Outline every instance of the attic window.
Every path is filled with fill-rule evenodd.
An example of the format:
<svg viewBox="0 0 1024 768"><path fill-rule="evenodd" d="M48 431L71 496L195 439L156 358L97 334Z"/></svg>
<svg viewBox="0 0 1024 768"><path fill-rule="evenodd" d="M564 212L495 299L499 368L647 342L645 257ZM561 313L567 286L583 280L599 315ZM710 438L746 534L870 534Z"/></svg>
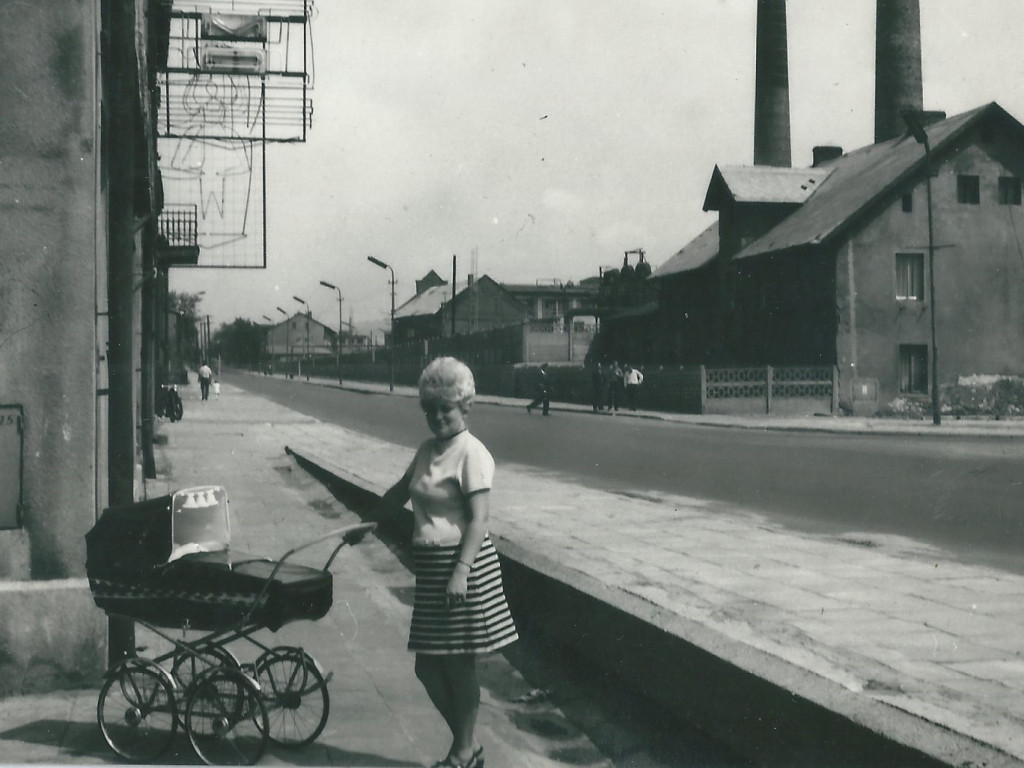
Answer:
<svg viewBox="0 0 1024 768"><path fill-rule="evenodd" d="M902 211L908 213L913 211L913 197L912 193L906 193L902 195L901 202Z"/></svg>
<svg viewBox="0 0 1024 768"><path fill-rule="evenodd" d="M978 175L957 175L957 198L959 203L966 204L976 205L980 204L980 180Z"/></svg>

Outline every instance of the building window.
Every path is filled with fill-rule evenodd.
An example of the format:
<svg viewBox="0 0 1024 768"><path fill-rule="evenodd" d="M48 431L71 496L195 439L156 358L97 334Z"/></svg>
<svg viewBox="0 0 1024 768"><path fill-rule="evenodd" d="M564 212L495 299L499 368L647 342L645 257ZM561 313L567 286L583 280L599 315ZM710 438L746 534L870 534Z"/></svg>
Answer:
<svg viewBox="0 0 1024 768"><path fill-rule="evenodd" d="M897 253L895 258L896 274L896 299L901 300L924 301L924 256L920 253Z"/></svg>
<svg viewBox="0 0 1024 768"><path fill-rule="evenodd" d="M1022 205L1022 190L1021 179L1014 177L1000 177L998 186L999 204L1004 205Z"/></svg>
<svg viewBox="0 0 1024 768"><path fill-rule="evenodd" d="M926 345L900 345L899 349L900 357L900 393L917 394L928 393L928 354Z"/></svg>
<svg viewBox="0 0 1024 768"><path fill-rule="evenodd" d="M978 175L958 175L957 180L957 198L959 203L976 205L980 203L980 181Z"/></svg>
<svg viewBox="0 0 1024 768"><path fill-rule="evenodd" d="M908 213L913 211L913 198L912 193L907 193L902 195L901 201L902 211Z"/></svg>

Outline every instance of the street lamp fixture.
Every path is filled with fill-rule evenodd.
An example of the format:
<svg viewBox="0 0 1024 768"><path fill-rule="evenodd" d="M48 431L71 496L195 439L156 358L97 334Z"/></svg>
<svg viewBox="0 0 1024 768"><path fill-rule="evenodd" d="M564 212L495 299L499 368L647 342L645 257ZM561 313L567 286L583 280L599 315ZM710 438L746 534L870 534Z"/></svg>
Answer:
<svg viewBox="0 0 1024 768"><path fill-rule="evenodd" d="M306 360L307 364L306 380L309 381L310 377L309 371L310 363L310 351L309 347L310 325L310 309L308 303L302 298L293 295L294 300L305 306L306 310L305 333L304 356ZM301 376L301 363L298 375Z"/></svg>
<svg viewBox="0 0 1024 768"><path fill-rule="evenodd" d="M934 267L935 254L933 222L933 209L931 180L933 172L931 149L928 137L918 115L912 109L902 112L903 118L915 141L923 146L926 160L926 188L928 243L929 299L931 333L931 393L933 424L941 425L941 417L938 368L938 355L936 335L936 305Z"/></svg>
<svg viewBox="0 0 1024 768"><path fill-rule="evenodd" d="M337 291L338 305L338 328L337 351L337 360L338 380L339 386L343 385L342 364L343 321L343 312L342 308L343 298L340 289L332 283L320 279L320 285L328 288Z"/></svg>
<svg viewBox="0 0 1024 768"><path fill-rule="evenodd" d="M390 270L391 306L390 316L391 330L390 338L388 346L389 352L389 391L393 392L394 388L394 350L395 336L394 327L395 305L395 278L393 268L389 265L369 254L366 259L371 263L381 268Z"/></svg>

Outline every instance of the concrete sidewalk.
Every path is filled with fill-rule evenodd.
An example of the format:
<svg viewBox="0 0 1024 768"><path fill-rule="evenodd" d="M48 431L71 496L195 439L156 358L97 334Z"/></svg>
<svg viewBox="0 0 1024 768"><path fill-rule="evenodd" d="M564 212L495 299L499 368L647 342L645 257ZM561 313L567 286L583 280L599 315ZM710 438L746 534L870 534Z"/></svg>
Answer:
<svg viewBox="0 0 1024 768"><path fill-rule="evenodd" d="M949 766L1024 766L1024 613L1024 577L988 568L952 562L939 550L906 538L876 535L834 537L789 531L754 513L700 500L627 489L621 495L587 489L539 474L535 468L501 465L493 496L493 533L502 554L598 597L732 664ZM289 426L280 433L293 451L354 484L380 492L406 467L412 451L326 424ZM973 424L985 434L1015 435L1020 422ZM964 435L959 424L950 424L942 431ZM844 763L821 754L820 765Z"/></svg>
<svg viewBox="0 0 1024 768"><path fill-rule="evenodd" d="M334 563L334 607L318 622L294 622L274 634L264 630L256 636L267 645L301 645L330 673L330 716L326 729L312 745L295 751L271 747L259 763L382 767L429 765L445 755L449 745L449 733L413 673L413 656L404 649L411 615L412 574L384 542L372 535L357 547L343 549ZM149 498L196 485L223 485L228 491L232 516L232 550L257 556L278 557L296 545L344 525L361 521L285 453L285 445L294 434L315 438L324 424L230 386L222 386L220 399L198 400L198 386L181 388L186 414L181 422L159 424L158 479L146 483ZM535 689L500 655L482 663L483 697L479 735L486 748L487 766L550 768L565 764L551 756L571 746L577 765L604 768L612 764L548 699L529 695ZM0 764L96 764L121 762L104 742L97 723L96 706L100 679L94 688L0 699ZM172 764L199 763L180 729L170 751L161 761ZM136 638L142 657L153 657L168 647L167 642L139 627ZM296 556L311 566L322 566L331 548L326 544ZM252 661L259 651L243 642L231 647L241 661Z"/></svg>

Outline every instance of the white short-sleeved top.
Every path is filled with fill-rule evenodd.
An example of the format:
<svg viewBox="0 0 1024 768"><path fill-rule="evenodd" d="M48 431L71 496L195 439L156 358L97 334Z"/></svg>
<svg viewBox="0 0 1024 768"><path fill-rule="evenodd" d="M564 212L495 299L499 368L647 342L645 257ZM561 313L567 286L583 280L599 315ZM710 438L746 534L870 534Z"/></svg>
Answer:
<svg viewBox="0 0 1024 768"><path fill-rule="evenodd" d="M409 487L414 517L413 542L442 545L456 545L461 539L469 520L466 497L472 493L489 490L492 486L495 466L493 458L482 442L465 430L450 438L444 439L432 438L421 444L408 470L410 481Z"/></svg>

